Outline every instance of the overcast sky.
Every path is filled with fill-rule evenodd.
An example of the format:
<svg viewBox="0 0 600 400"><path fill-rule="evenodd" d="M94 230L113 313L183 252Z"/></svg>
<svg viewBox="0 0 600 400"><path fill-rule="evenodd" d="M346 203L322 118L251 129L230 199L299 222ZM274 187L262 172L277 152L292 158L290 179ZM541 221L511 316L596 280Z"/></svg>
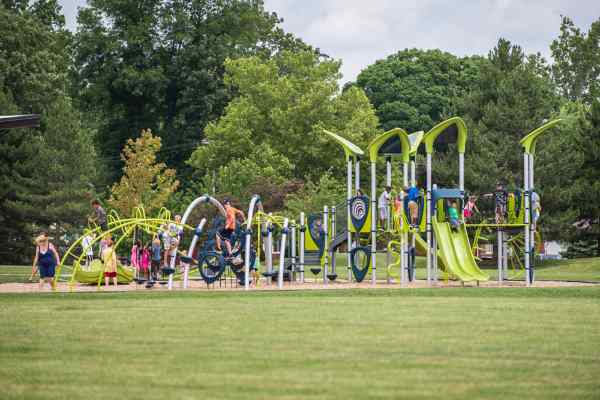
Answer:
<svg viewBox="0 0 600 400"><path fill-rule="evenodd" d="M360 70L372 63L404 48L439 48L457 55L486 54L495 44L499 37L504 37L520 45L528 52L540 52L549 58L549 44L559 34L560 15L566 15L572 18L578 26L587 31L591 23L600 17L600 0L381 0L265 0L266 9L274 11L284 19L283 27L330 56L343 61L342 71L344 75L343 82L355 79ZM59 0L66 16L68 27L74 29L76 24L77 7L85 5L85 0Z"/></svg>

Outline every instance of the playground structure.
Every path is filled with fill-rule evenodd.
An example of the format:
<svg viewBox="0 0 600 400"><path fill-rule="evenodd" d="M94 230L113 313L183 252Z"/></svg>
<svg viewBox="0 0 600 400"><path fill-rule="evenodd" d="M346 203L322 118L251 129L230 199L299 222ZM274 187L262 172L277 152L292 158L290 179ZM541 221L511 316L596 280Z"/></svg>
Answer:
<svg viewBox="0 0 600 400"><path fill-rule="evenodd" d="M524 189L509 198L507 221L500 223L462 223L454 230L446 219L448 201L458 202L462 221L462 206L465 198L464 161L467 139L467 127L462 119L454 117L440 123L427 132L408 133L399 127L376 136L369 144L365 152L345 138L327 130L323 133L342 147L347 165L347 189L346 202L312 214L301 213L298 221L264 212L260 196L254 195L250 201L246 220L237 224L232 240L232 255L216 247L215 238L226 215L225 207L214 197L204 194L191 202L179 223L190 243L183 253L184 243L180 243L175 256L171 257L168 266L161 267L162 283L173 289L175 281L180 281L180 288L188 288L194 270L209 287L228 277L235 277L235 281L246 289L259 284L265 278L266 284L283 288L284 281L304 283L307 266L316 279L321 273L323 285L340 278L335 254L341 247L346 246L347 282L361 282L371 273L371 284L377 284L377 254L385 255L387 283L398 279L403 286L416 280L415 263L417 251L425 255L427 285L436 285L440 278L479 283L490 278L477 266L478 243L486 239L481 232L497 230L496 249L499 284L508 277L508 259L518 263L525 272L525 281L528 286L534 284L534 253L536 234L532 223L531 194L534 189L534 158L536 143L542 134L560 122L555 120L545 124L524 137L520 143L524 149ZM378 159L385 158L385 186L416 186L416 167L419 150L425 148L426 186L419 191L417 224L411 224L407 198L402 190L397 194L400 203L388 208L384 224L378 224L377 167ZM143 208L135 208L133 218L121 218L114 212L109 214L107 231L94 226L89 229L97 235L91 245L97 245L105 235L118 235L115 247L140 233L153 237L158 234L161 225L174 223L168 210L161 209L156 217L147 217ZM431 177L435 142L442 135L455 138L458 155L458 187L438 187ZM101 285L103 273L101 266L85 271L80 264L86 255L76 253L82 242L80 238L68 249L56 275L56 281L66 260L72 261L71 286L76 282ZM369 158L370 174L370 197L360 193L360 163L366 152ZM188 224L199 205L210 205L217 211L211 225L206 215L194 227ZM124 264L118 267L119 282L126 283L133 280L151 287L155 282L146 282ZM399 158L402 174L401 185L395 181L392 173L394 158ZM473 239L469 239L469 230L474 230Z"/></svg>

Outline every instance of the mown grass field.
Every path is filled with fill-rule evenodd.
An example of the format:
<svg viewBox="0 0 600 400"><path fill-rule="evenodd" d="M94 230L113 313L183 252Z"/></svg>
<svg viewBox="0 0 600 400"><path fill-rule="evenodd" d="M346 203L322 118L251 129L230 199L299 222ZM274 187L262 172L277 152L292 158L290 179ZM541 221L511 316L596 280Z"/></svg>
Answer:
<svg viewBox="0 0 600 400"><path fill-rule="evenodd" d="M600 397L600 287L552 289L447 289L274 292L191 292L39 294L0 294L0 397L4 399L276 399L442 398L447 399L493 398L512 399L591 399Z"/></svg>
<svg viewBox="0 0 600 400"><path fill-rule="evenodd" d="M582 259L564 260L558 260L546 261L536 266L536 279L543 280L563 280L600 282L600 258L580 258ZM0 283L16 282L18 283L27 282L31 272L31 266L0 266ZM337 272L341 279L347 278L346 258L345 254L337 254L337 261L338 268ZM387 262L385 255L378 255L377 260L377 274L379 279L385 279ZM418 279L426 279L425 261L424 257L417 257L417 275ZM493 280L497 279L497 270L492 267L483 270L491 277L489 278ZM509 272L509 276L515 279L523 279L524 276L522 272L516 272L511 269ZM66 266L62 272L63 278L67 279L70 272L70 267ZM315 276L310 272L309 267L306 267L306 278L311 279ZM192 276L198 276L197 271ZM322 273L316 276L321 277ZM398 269L393 270L397 273Z"/></svg>

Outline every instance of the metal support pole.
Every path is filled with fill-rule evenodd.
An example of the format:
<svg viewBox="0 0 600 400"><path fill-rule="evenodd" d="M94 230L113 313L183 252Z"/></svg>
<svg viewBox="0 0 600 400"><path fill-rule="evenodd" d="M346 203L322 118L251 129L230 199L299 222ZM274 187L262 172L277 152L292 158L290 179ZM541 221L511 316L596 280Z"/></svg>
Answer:
<svg viewBox="0 0 600 400"><path fill-rule="evenodd" d="M400 215L400 226L402 234L402 242L401 249L402 253L401 260L401 285L404 285L411 280L409 278L409 273L408 269L410 264L409 259L409 255L410 247L408 243L408 233L404 232L404 222L405 218L403 218L404 214L405 216L404 201L405 194L403 189L400 193L401 206ZM403 187L408 186L409 180L409 166L407 162L403 162Z"/></svg>
<svg viewBox="0 0 600 400"><path fill-rule="evenodd" d="M206 218L203 218L197 226L195 230L193 238L187 253L187 257L193 257L194 250L196 246L197 242L205 224L206 224ZM184 263L184 272L183 287L185 290L188 286L189 278L189 270L190 266L188 263ZM202 266L198 266L199 269Z"/></svg>
<svg viewBox="0 0 600 400"><path fill-rule="evenodd" d="M426 191L427 189L426 197L427 205L426 222L427 244L427 281L428 285L431 285L432 253L433 236L432 227L432 208L433 204L432 199L432 173L431 168L432 158L431 153L427 153L426 158Z"/></svg>
<svg viewBox="0 0 600 400"><path fill-rule="evenodd" d="M503 274L503 255L502 236L502 232L500 228L497 228L497 259L498 279L498 283L501 284L504 279Z"/></svg>
<svg viewBox="0 0 600 400"><path fill-rule="evenodd" d="M355 189L357 192L360 188L360 158L357 157L355 161Z"/></svg>
<svg viewBox="0 0 600 400"><path fill-rule="evenodd" d="M413 158L410 163L410 172L411 170L410 178L411 184L412 186L416 186L416 162L414 158Z"/></svg>
<svg viewBox="0 0 600 400"><path fill-rule="evenodd" d="M267 236L265 260L267 268L267 274L269 278L268 281L268 285L271 285L271 281L272 281L271 277L273 272L273 239L272 228L273 230L272 222L267 223ZM273 213L268 213L269 217L271 217Z"/></svg>
<svg viewBox="0 0 600 400"><path fill-rule="evenodd" d="M525 226L524 230L525 248L524 252L525 272L525 278L527 286L531 286L530 275L530 250L531 252L530 243L530 186L529 169L530 165L529 160L529 155L526 153L524 153L524 203L525 208L524 221Z"/></svg>
<svg viewBox="0 0 600 400"><path fill-rule="evenodd" d="M373 161L371 161L371 214L371 255L372 277L372 285L376 284L376 257L377 253L376 240L377 223L378 215L377 204L376 181L376 163Z"/></svg>
<svg viewBox="0 0 600 400"><path fill-rule="evenodd" d="M283 279L285 264L285 253L289 222L286 217L283 224L281 241L280 250L279 269L278 274L278 289L283 289Z"/></svg>
<svg viewBox="0 0 600 400"><path fill-rule="evenodd" d="M529 199L530 211L529 227L530 237L530 271L529 284L532 285L535 281L535 267L533 262L535 261L535 233L533 221L531 217L534 211L531 208L531 193L535 190L534 177L534 153L529 154L529 189L530 195Z"/></svg>
<svg viewBox="0 0 600 400"><path fill-rule="evenodd" d="M292 219L291 224L291 229L290 227L291 233L291 242L290 246L291 246L290 252L291 260L291 271L292 275L289 279L294 282L296 281L296 255L297 257L296 250L296 223Z"/></svg>
<svg viewBox="0 0 600 400"><path fill-rule="evenodd" d="M459 190L464 191L464 153L459 153Z"/></svg>
<svg viewBox="0 0 600 400"><path fill-rule="evenodd" d="M306 227L305 222L305 216L304 212L301 212L300 217L300 228L301 226L300 236L300 282L304 284L304 272L305 262L304 258L305 254L305 231Z"/></svg>
<svg viewBox="0 0 600 400"><path fill-rule="evenodd" d="M325 259L323 271L323 284L327 284L328 265L328 261L327 257L329 249L329 213L328 206L324 206L323 217L323 226L324 242L325 250L324 248Z"/></svg>
<svg viewBox="0 0 600 400"><path fill-rule="evenodd" d="M508 236L507 232L503 232L502 236L503 250L503 267L502 265L503 273L503 279L508 279L508 246L507 239L508 241Z"/></svg>
<svg viewBox="0 0 600 400"><path fill-rule="evenodd" d="M347 263L348 281L351 282L352 280L351 262L351 258L350 253L352 245L352 235L350 230L351 222L351 208L350 203L353 196L352 189L352 158L348 156L347 159L347 202L346 206L347 210L347 226L345 227L347 232Z"/></svg>
<svg viewBox="0 0 600 400"><path fill-rule="evenodd" d="M336 236L336 207L332 205L331 210L331 232L330 234L332 244L334 242L333 241ZM332 245L329 252L330 258L331 274L335 274L336 272L336 266L335 251Z"/></svg>

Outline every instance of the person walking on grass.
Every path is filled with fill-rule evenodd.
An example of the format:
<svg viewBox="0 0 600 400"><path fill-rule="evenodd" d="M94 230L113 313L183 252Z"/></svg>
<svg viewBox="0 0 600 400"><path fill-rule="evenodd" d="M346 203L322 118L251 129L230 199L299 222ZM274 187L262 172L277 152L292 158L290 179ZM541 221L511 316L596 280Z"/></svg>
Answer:
<svg viewBox="0 0 600 400"><path fill-rule="evenodd" d="M116 252L113 245L114 245L112 238L109 235L106 239L106 246L102 253L102 258L104 265L104 270L105 286L108 287L111 277L115 288L117 287L117 259Z"/></svg>
<svg viewBox="0 0 600 400"><path fill-rule="evenodd" d="M48 283L50 289L54 288L55 267L60 264L60 258L56 249L52 243L50 243L49 238L45 231L35 238L36 246L36 253L33 261L32 272L30 278L32 281L37 269L40 277L39 284L40 290L43 289L44 282Z"/></svg>

